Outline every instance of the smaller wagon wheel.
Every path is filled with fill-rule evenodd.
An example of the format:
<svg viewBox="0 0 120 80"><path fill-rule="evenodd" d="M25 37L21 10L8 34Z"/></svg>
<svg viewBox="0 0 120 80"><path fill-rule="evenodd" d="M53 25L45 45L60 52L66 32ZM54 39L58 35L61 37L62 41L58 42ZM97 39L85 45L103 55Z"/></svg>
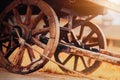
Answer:
<svg viewBox="0 0 120 80"><path fill-rule="evenodd" d="M77 47L81 47L79 48L84 47L95 48L100 49L100 48L102 49L106 47L106 41L104 36L100 28L96 25L90 22L88 22L83 25L80 24L84 22L83 20L75 20L72 27L74 29L70 30L72 31L72 34L70 34L75 36L73 38L72 36L72 41L70 42L68 42L68 39L63 37L63 38L61 37L62 40L59 40L65 43L67 43L73 45ZM96 70L99 66L100 66L101 62L93 59L91 59L87 57L83 56L79 56L72 54L70 54L69 49L62 47L64 46L59 46L55 54L54 53L55 59L55 60L63 65L68 68L73 70L87 74L89 74ZM61 67L60 67L63 71L67 72L67 70Z"/></svg>
<svg viewBox="0 0 120 80"><path fill-rule="evenodd" d="M37 70L40 68L41 68L50 60L48 60L40 55L40 54L36 52L32 49L24 44L24 40L26 42L34 48L35 48L40 51L40 53L45 55L49 57L51 57L54 53L56 49L58 43L59 37L59 27L58 20L55 13L51 7L48 4L41 0L14 0L11 4L7 6L7 7L0 15L0 29L2 30L0 36L0 49L1 53L7 61L6 66L5 68L9 71L11 72L23 74L29 73ZM22 38L22 42L20 42L18 38L19 38L18 35Z"/></svg>

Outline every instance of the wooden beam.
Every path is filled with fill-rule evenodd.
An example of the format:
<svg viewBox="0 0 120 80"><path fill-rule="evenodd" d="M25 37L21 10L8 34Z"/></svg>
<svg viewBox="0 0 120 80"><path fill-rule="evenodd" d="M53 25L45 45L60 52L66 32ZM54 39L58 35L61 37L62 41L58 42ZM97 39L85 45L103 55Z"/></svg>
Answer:
<svg viewBox="0 0 120 80"><path fill-rule="evenodd" d="M102 49L98 51L100 52L96 52L88 50L81 48L77 48L79 47L72 46L68 44L58 43L64 47L67 47L68 48L70 53L74 55L81 56L85 56L99 61L106 62L116 65L120 65L120 55L117 55L116 53L116 55L113 53Z"/></svg>

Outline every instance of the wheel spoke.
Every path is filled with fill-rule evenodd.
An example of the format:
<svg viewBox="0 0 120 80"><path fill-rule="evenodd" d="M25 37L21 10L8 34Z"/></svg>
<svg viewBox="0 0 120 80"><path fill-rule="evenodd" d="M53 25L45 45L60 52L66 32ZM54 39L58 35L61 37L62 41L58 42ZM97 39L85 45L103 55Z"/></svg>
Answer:
<svg viewBox="0 0 120 80"><path fill-rule="evenodd" d="M94 33L92 30L85 38L83 41L83 43L85 43L91 38Z"/></svg>
<svg viewBox="0 0 120 80"><path fill-rule="evenodd" d="M43 34L49 32L49 29L51 28L47 27L45 28L34 30L32 30L32 35L41 34Z"/></svg>
<svg viewBox="0 0 120 80"><path fill-rule="evenodd" d="M46 45L38 40L36 38L32 37L33 42L38 46L44 49L45 49Z"/></svg>
<svg viewBox="0 0 120 80"><path fill-rule="evenodd" d="M23 23L22 22L22 21L19 13L15 7L13 10L13 13L15 17L17 24Z"/></svg>
<svg viewBox="0 0 120 80"><path fill-rule="evenodd" d="M20 46L19 49L15 55L13 60L13 64L15 65L19 65L22 64L18 62L22 62L22 57L19 56L22 56L24 54L25 48L24 46Z"/></svg>
<svg viewBox="0 0 120 80"><path fill-rule="evenodd" d="M36 29L35 28L40 20L41 20L43 16L43 12L40 12L37 16L33 21L34 22L30 22L32 23L31 26L32 29Z"/></svg>
<svg viewBox="0 0 120 80"><path fill-rule="evenodd" d="M63 26L64 27L68 27L68 23Z"/></svg>
<svg viewBox="0 0 120 80"><path fill-rule="evenodd" d="M14 16L10 16L8 20L8 23L12 24L10 25L15 25L15 21L16 23L15 18Z"/></svg>
<svg viewBox="0 0 120 80"><path fill-rule="evenodd" d="M80 33L79 32L80 36L79 34L78 39L82 40L81 39L83 34L84 28L84 26L81 26Z"/></svg>
<svg viewBox="0 0 120 80"><path fill-rule="evenodd" d="M27 25L30 24L32 11L31 10L30 5L28 5L26 15L24 23Z"/></svg>
<svg viewBox="0 0 120 80"><path fill-rule="evenodd" d="M11 49L12 47L12 41L10 42L9 43L7 47L7 51L6 52L8 53ZM9 57L8 54L7 55L7 59Z"/></svg>
<svg viewBox="0 0 120 80"><path fill-rule="evenodd" d="M17 64L19 66L22 64L24 52L25 52L25 47L23 47L20 53L18 59L19 57Z"/></svg>
<svg viewBox="0 0 120 80"><path fill-rule="evenodd" d="M13 40L13 36L11 36L9 42L9 43L6 50L7 50L6 53L5 57L7 58L12 54L10 53L16 46L14 44Z"/></svg>
<svg viewBox="0 0 120 80"><path fill-rule="evenodd" d="M12 26L12 25L7 22L3 21L2 24L5 26L10 28L11 30Z"/></svg>
<svg viewBox="0 0 120 80"><path fill-rule="evenodd" d="M35 60L35 56L33 50L31 48L27 47L28 52L30 60L32 61L30 62L34 62Z"/></svg>
<svg viewBox="0 0 120 80"><path fill-rule="evenodd" d="M90 57L87 62L88 66L90 66L92 61L92 59Z"/></svg>
<svg viewBox="0 0 120 80"><path fill-rule="evenodd" d="M17 47L17 45L11 48L9 48L5 54L6 54L5 57L7 60L12 53ZM8 47L7 46L7 48L8 48Z"/></svg>
<svg viewBox="0 0 120 80"><path fill-rule="evenodd" d="M71 53L64 61L62 64L65 65L73 56Z"/></svg>
<svg viewBox="0 0 120 80"><path fill-rule="evenodd" d="M5 42L4 41L9 39L9 38L8 34L6 34L0 37L0 39L1 42Z"/></svg>
<svg viewBox="0 0 120 80"><path fill-rule="evenodd" d="M6 48L9 47L4 44L1 44L0 48L1 47L4 47Z"/></svg>
<svg viewBox="0 0 120 80"><path fill-rule="evenodd" d="M79 56L78 58L78 56L74 56L75 58L74 65L74 69L72 70L77 70L77 65Z"/></svg>
<svg viewBox="0 0 120 80"><path fill-rule="evenodd" d="M4 54L3 55L5 54L2 49L3 49L3 45L4 44L0 43L0 54ZM7 47L5 46L4 46L5 48Z"/></svg>
<svg viewBox="0 0 120 80"><path fill-rule="evenodd" d="M83 64L84 64L85 69L87 69L88 68L86 64L85 60L81 55L80 57L81 59Z"/></svg>
<svg viewBox="0 0 120 80"><path fill-rule="evenodd" d="M10 39L10 48L13 48L15 45L13 37L15 36L11 36Z"/></svg>

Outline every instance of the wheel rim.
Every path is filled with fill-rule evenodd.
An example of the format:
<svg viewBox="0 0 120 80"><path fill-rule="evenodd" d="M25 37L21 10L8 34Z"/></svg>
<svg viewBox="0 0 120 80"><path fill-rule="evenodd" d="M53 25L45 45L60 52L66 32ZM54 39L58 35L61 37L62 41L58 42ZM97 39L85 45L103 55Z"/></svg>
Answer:
<svg viewBox="0 0 120 80"><path fill-rule="evenodd" d="M101 30L98 26L90 22L85 23L82 27L81 24L82 23L84 22L81 20L76 20L73 24L73 28L75 28L71 30L74 30L76 27L77 32L78 30L80 31L75 33L77 34L75 35L77 39L77 41L81 41L79 42L83 44L81 45L78 45L76 41L73 41L69 44L74 44L75 46L80 47L83 45L85 46L83 47L87 47L98 48L96 49L102 48L102 49L106 47L106 43L105 38ZM59 49L57 49L57 50L54 56L55 56L55 60L60 63L67 67L76 71L86 73L84 74L89 74L93 72L99 67L101 63L100 61L96 61L86 57L73 55L74 54L69 54L69 50L68 53L66 49L65 51L65 48L59 47ZM91 41L91 37L94 36L95 36L95 41ZM64 69L65 68L60 67L63 71L68 71ZM86 32L87 31L87 33L88 34L84 33L84 30ZM91 31L88 31L86 30L90 30ZM62 56L64 55L67 57ZM88 29L85 29L86 28Z"/></svg>
<svg viewBox="0 0 120 80"><path fill-rule="evenodd" d="M45 65L48 61L47 59L42 57L39 53L37 53L29 47L28 47L25 45L23 45L19 44L18 39L16 32L17 31L22 38L29 44L33 47L41 51L39 52L49 57L52 57L56 49L58 43L59 35L59 27L58 20L57 20L55 12L52 10L50 6L43 1L35 0L23 0L19 1L15 0L2 12L0 16L1 20L1 28L3 31L1 35L0 34L1 49L2 52L5 57L8 61L9 65L5 68L12 72L19 73L23 73L21 74L28 73L32 72L36 70L37 70ZM6 27L3 29L2 26ZM36 10L36 13L33 12L35 12L34 9ZM5 50L3 49L4 47L5 49ZM28 61L28 62L26 61L27 59Z"/></svg>

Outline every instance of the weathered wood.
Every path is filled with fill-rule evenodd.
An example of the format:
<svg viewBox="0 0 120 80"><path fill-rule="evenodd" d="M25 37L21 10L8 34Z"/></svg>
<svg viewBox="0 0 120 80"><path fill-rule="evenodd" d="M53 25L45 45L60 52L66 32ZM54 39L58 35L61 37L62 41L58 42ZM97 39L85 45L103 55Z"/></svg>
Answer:
<svg viewBox="0 0 120 80"><path fill-rule="evenodd" d="M57 12L58 16L60 13L63 14L63 13L59 12L63 9L69 10L67 12L71 11L70 12L70 13L80 15L91 15L95 14L93 15L102 14L104 13L104 7L98 5L90 2L91 1L83 0L44 0L53 7L51 8L54 8L55 12Z"/></svg>
<svg viewBox="0 0 120 80"><path fill-rule="evenodd" d="M120 54L106 50L102 49L100 49L99 52L103 54L104 54L118 58L120 58Z"/></svg>
<svg viewBox="0 0 120 80"><path fill-rule="evenodd" d="M108 51L102 50L101 48L100 52L95 52L88 50L80 48L73 46L72 46L68 44L58 43L61 45L68 48L70 51L70 53L78 56L86 56L90 58L95 59L99 61L107 62L115 65L120 65L120 58L119 59L120 56L119 54L119 56L119 57L115 57L118 56L118 55L115 55L115 54ZM104 55L104 53L105 53L105 54Z"/></svg>
<svg viewBox="0 0 120 80"><path fill-rule="evenodd" d="M52 7L48 5L45 1L41 0L14 0L8 5L0 15L0 24L1 24L7 28L4 29L3 27L3 30L7 30L5 33L5 31L1 31L0 37L3 40L0 39L0 41L2 45L0 45L2 47L5 45L2 44L6 44L5 47L5 52L3 48L2 49L1 47L1 51L4 51L5 55L5 56L0 53L0 60L3 62L0 62L1 65L9 71L12 72L21 74L25 74L33 72L43 67L49 60L45 59L42 59L40 55L40 57L36 57L34 51L25 45L24 42L26 42L30 44L31 45L37 45L36 47L43 50L40 52L42 53L49 57L52 57L57 47L59 39L59 24L57 16ZM41 39L41 35L47 36L48 38L48 43L47 41L45 45L43 42L43 39ZM40 12L35 14L39 16L36 16L34 18L34 12L36 12L36 9ZM40 30L38 30L37 31L39 22L42 24L39 26ZM21 17L23 15L24 20L23 21ZM26 65L26 60L27 58L28 60L27 64ZM12 20L13 17L15 17L15 20ZM28 54L26 59L26 57L26 53ZM9 64L8 66L7 62L8 60ZM9 13L13 13L14 14L9 14ZM0 27L1 29L2 27L0 25ZM6 36L8 37L6 40ZM23 13L23 14L21 13L22 11ZM12 16L12 17L9 16L13 15ZM3 21L4 23L4 24L2 23ZM9 29L9 32L8 30L6 29ZM6 17L7 15L7 19ZM33 35L32 33L33 31ZM21 7L22 6L24 7ZM10 24L12 25L9 25ZM18 42L20 43L17 43ZM27 52L26 51L27 49Z"/></svg>
<svg viewBox="0 0 120 80"><path fill-rule="evenodd" d="M87 78L91 80L97 80L95 79L100 80L102 79L92 77L79 72L72 70L71 70L67 68L61 64L53 60L44 54L41 54L37 49L30 47L32 46L27 43L24 44L38 53L45 58L54 63L64 68L73 73L78 74L78 76L82 77L80 76Z"/></svg>

